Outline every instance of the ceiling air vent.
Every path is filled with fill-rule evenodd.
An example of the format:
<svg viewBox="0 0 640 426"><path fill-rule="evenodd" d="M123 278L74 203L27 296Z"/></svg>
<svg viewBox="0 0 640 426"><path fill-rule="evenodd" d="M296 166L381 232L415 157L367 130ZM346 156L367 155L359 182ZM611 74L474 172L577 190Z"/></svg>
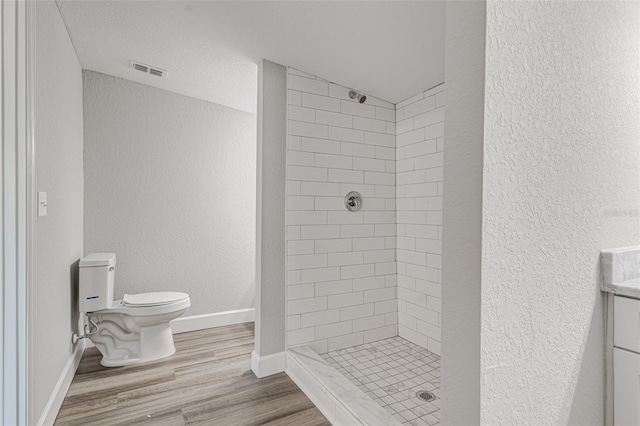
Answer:
<svg viewBox="0 0 640 426"><path fill-rule="evenodd" d="M130 63L132 69L152 75L159 77L166 77L167 71L161 68L145 64L131 60Z"/></svg>

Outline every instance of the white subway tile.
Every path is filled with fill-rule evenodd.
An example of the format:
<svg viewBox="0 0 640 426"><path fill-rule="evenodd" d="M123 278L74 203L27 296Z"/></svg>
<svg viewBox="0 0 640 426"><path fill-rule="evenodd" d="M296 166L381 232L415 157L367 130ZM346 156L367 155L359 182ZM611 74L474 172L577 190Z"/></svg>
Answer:
<svg viewBox="0 0 640 426"><path fill-rule="evenodd" d="M357 116L372 118L375 118L375 107L371 105L361 104L351 101L341 100L341 112Z"/></svg>
<svg viewBox="0 0 640 426"><path fill-rule="evenodd" d="M367 145L356 143L341 142L341 148L339 153L343 155L347 155L357 157L363 157L374 158L376 155L376 147L371 145Z"/></svg>
<svg viewBox="0 0 640 426"><path fill-rule="evenodd" d="M353 320L353 331L355 332L373 329L383 327L385 326L385 316L383 313L382 315L366 317Z"/></svg>
<svg viewBox="0 0 640 426"><path fill-rule="evenodd" d="M300 106L301 104L301 92L292 90L288 90L287 97L287 101L289 105L295 105Z"/></svg>
<svg viewBox="0 0 640 426"><path fill-rule="evenodd" d="M333 351L349 347L358 345L363 344L363 332L356 333L330 338L328 340L328 351Z"/></svg>
<svg viewBox="0 0 640 426"><path fill-rule="evenodd" d="M366 265L345 266L341 267L341 278L343 279L358 278L374 276L375 275L374 264L364 264Z"/></svg>
<svg viewBox="0 0 640 426"><path fill-rule="evenodd" d="M443 224L442 211L427 211L426 222L429 225L441 225Z"/></svg>
<svg viewBox="0 0 640 426"><path fill-rule="evenodd" d="M371 237L369 238L353 238L353 250L355 251L374 250L385 249L385 237Z"/></svg>
<svg viewBox="0 0 640 426"><path fill-rule="evenodd" d="M317 296L321 296L337 294L349 293L353 291L352 280L338 280L340 281L335 281L319 282L315 284L315 293Z"/></svg>
<svg viewBox="0 0 640 426"><path fill-rule="evenodd" d="M317 339L332 338L330 337L340 336L352 333L352 321L344 321L336 323L317 326L315 330L315 335Z"/></svg>
<svg viewBox="0 0 640 426"><path fill-rule="evenodd" d="M396 211L364 211L364 223L383 224L383 223L390 224L395 224L396 220Z"/></svg>
<svg viewBox="0 0 640 426"><path fill-rule="evenodd" d="M340 188L339 184L335 183L315 182L301 182L301 195L326 196L336 196L340 194Z"/></svg>
<svg viewBox="0 0 640 426"><path fill-rule="evenodd" d="M330 310L326 310L309 313L305 313L300 316L301 327L313 327L326 324L332 323L336 323L340 321L340 309L332 309ZM316 340L321 338L316 336Z"/></svg>
<svg viewBox="0 0 640 426"><path fill-rule="evenodd" d="M292 301L288 301L287 306L287 311L288 315L292 315L317 311L326 310L328 300L326 296L321 297L317 297L306 299L301 299ZM425 305L426 307L426 300Z"/></svg>
<svg viewBox="0 0 640 426"><path fill-rule="evenodd" d="M443 152L437 152L439 153L430 154L422 156L415 157L415 167L418 169L423 169L437 167L442 167L444 163L443 160Z"/></svg>
<svg viewBox="0 0 640 426"><path fill-rule="evenodd" d="M394 135L390 135L385 133L377 133L365 131L364 140L366 144L386 147L395 148L396 144L396 138Z"/></svg>
<svg viewBox="0 0 640 426"><path fill-rule="evenodd" d="M431 268L435 268L440 269L442 268L442 264L441 255L431 254L427 254L427 266Z"/></svg>
<svg viewBox="0 0 640 426"><path fill-rule="evenodd" d="M349 252L347 253L328 253L328 265L331 266L358 265L363 264L363 252Z"/></svg>
<svg viewBox="0 0 640 426"><path fill-rule="evenodd" d="M320 268L328 266L327 263L327 254L310 254L308 255L294 255L288 256L287 261L287 266L289 270L299 269Z"/></svg>
<svg viewBox="0 0 640 426"><path fill-rule="evenodd" d="M287 150L287 165L311 166L315 166L314 165L315 158L313 153L299 151Z"/></svg>
<svg viewBox="0 0 640 426"><path fill-rule="evenodd" d="M434 239L425 239L417 238L416 241L416 246L414 250L429 253L438 254L442 254L442 241Z"/></svg>
<svg viewBox="0 0 640 426"><path fill-rule="evenodd" d="M303 284L301 285L291 285L287 286L287 294L288 300L292 300L310 298L314 297L314 292L315 288L314 284Z"/></svg>
<svg viewBox="0 0 640 426"><path fill-rule="evenodd" d="M432 297L428 296L427 299L427 309L440 313L441 313L441 299L436 297Z"/></svg>
<svg viewBox="0 0 640 426"><path fill-rule="evenodd" d="M408 105L404 107L404 118L412 117L417 115L431 110L435 108L435 97L428 97Z"/></svg>
<svg viewBox="0 0 640 426"><path fill-rule="evenodd" d="M414 119L412 118L408 118L397 122L396 127L396 135L401 135L411 131L414 130Z"/></svg>
<svg viewBox="0 0 640 426"><path fill-rule="evenodd" d="M375 224L375 231L374 236L378 237L383 236L394 236L396 231L395 225L393 224Z"/></svg>
<svg viewBox="0 0 640 426"><path fill-rule="evenodd" d="M286 229L286 236L287 240L299 240L300 238L300 232L301 234L300 226L287 226Z"/></svg>
<svg viewBox="0 0 640 426"><path fill-rule="evenodd" d="M341 272L339 267L326 267L328 268L307 269L301 270L301 282L303 283L333 281L340 280Z"/></svg>
<svg viewBox="0 0 640 426"><path fill-rule="evenodd" d="M415 197L434 196L438 196L438 186L436 182L431 182L427 183L404 185L404 197Z"/></svg>
<svg viewBox="0 0 640 426"><path fill-rule="evenodd" d="M423 280L416 280L416 291L426 294L430 296L438 298L442 298L441 288L442 288L441 284Z"/></svg>
<svg viewBox="0 0 640 426"><path fill-rule="evenodd" d="M286 214L286 223L289 225L310 225L327 224L327 212L319 211L287 211Z"/></svg>
<svg viewBox="0 0 640 426"><path fill-rule="evenodd" d="M443 167L435 167L437 168L433 168L427 169L425 171L425 176L426 182L432 182L443 181Z"/></svg>
<svg viewBox="0 0 640 426"><path fill-rule="evenodd" d="M328 224L339 224L343 225L358 224L363 224L363 212L350 212L345 209L342 211L331 211L327 212L328 216Z"/></svg>
<svg viewBox="0 0 640 426"><path fill-rule="evenodd" d="M374 314L374 303L368 304L363 304L340 308L341 316L341 321L350 320L358 318L373 316Z"/></svg>
<svg viewBox="0 0 640 426"><path fill-rule="evenodd" d="M352 239L327 239L325 240L319 240L315 241L315 253L326 253L349 252L352 250Z"/></svg>
<svg viewBox="0 0 640 426"><path fill-rule="evenodd" d="M397 335L397 329L396 325L391 325L383 327L372 329L364 331L363 341L367 343L389 338L393 337Z"/></svg>
<svg viewBox="0 0 640 426"><path fill-rule="evenodd" d="M346 142L363 143L364 141L364 132L361 130L349 129L340 127L328 126L328 138L332 140L344 141Z"/></svg>
<svg viewBox="0 0 640 426"><path fill-rule="evenodd" d="M292 105L288 105L288 119L292 120L315 123L316 111L313 109Z"/></svg>
<svg viewBox="0 0 640 426"><path fill-rule="evenodd" d="M368 199L374 197L376 197L375 192L375 186L366 184L344 183L340 183L340 192L345 195L349 192L353 191L357 191L361 194L363 198Z"/></svg>
<svg viewBox="0 0 640 426"><path fill-rule="evenodd" d="M327 138L328 134L328 127L324 125L320 125L312 123L302 122L300 121L288 120L288 134L290 135L306 137L315 138Z"/></svg>
<svg viewBox="0 0 640 426"><path fill-rule="evenodd" d="M396 141L398 147L404 147L408 145L414 144L425 140L425 128L417 128L417 129L398 135Z"/></svg>
<svg viewBox="0 0 640 426"><path fill-rule="evenodd" d="M380 120L384 120L390 122L395 122L395 110L386 108L376 107L376 119Z"/></svg>
<svg viewBox="0 0 640 426"><path fill-rule="evenodd" d="M382 133L386 133L386 122L379 120L368 118L355 116L353 119L353 128L363 130Z"/></svg>
<svg viewBox="0 0 640 426"><path fill-rule="evenodd" d="M442 92L436 95L436 107L441 107L445 106L445 101L446 97L445 92Z"/></svg>
<svg viewBox="0 0 640 426"><path fill-rule="evenodd" d="M399 249L397 251L397 261L402 262L409 263L417 265L426 266L427 264L427 257L426 253L419 252Z"/></svg>
<svg viewBox="0 0 640 426"><path fill-rule="evenodd" d="M311 254L315 253L314 252L314 242L311 240L297 240L293 241L287 241L287 255Z"/></svg>
<svg viewBox="0 0 640 426"><path fill-rule="evenodd" d="M395 261L395 250L391 249L386 250L372 250L364 252L364 263L392 262Z"/></svg>
<svg viewBox="0 0 640 426"><path fill-rule="evenodd" d="M375 158L387 160L395 160L396 153L396 149L387 147L376 146L375 149Z"/></svg>
<svg viewBox="0 0 640 426"><path fill-rule="evenodd" d="M314 210L314 197L308 196L287 196L287 210Z"/></svg>
<svg viewBox="0 0 640 426"><path fill-rule="evenodd" d="M387 134L396 135L396 124L393 122L387 122L386 125L386 132Z"/></svg>
<svg viewBox="0 0 640 426"><path fill-rule="evenodd" d="M354 292L345 294L333 295L328 295L328 308L331 309L345 307L347 306L360 305L363 303L363 292ZM426 298L425 300L425 307L426 305ZM346 266L342 269L347 268Z"/></svg>
<svg viewBox="0 0 640 426"><path fill-rule="evenodd" d="M306 343L314 340L314 333L315 331L313 327L309 328L305 328L287 331L287 344L291 346Z"/></svg>
<svg viewBox="0 0 640 426"><path fill-rule="evenodd" d="M420 320L425 321L431 324L435 325L439 325L439 316L437 312L430 310L426 308L420 302L420 307L412 302L407 304L407 314L415 317ZM426 300L425 303L426 306Z"/></svg>
<svg viewBox="0 0 640 426"><path fill-rule="evenodd" d="M287 317L287 330L292 330L301 328L300 327L300 322L301 316L299 315L290 315L288 316Z"/></svg>
<svg viewBox="0 0 640 426"><path fill-rule="evenodd" d="M340 238L340 227L336 225L321 225L319 226L302 226L300 230L300 238L304 240L311 239L311 240L329 238Z"/></svg>
<svg viewBox="0 0 640 426"><path fill-rule="evenodd" d="M315 118L317 124L325 124L331 126L350 128L354 127L353 126L353 117L350 115L339 113L327 111L317 110Z"/></svg>
<svg viewBox="0 0 640 426"><path fill-rule="evenodd" d="M396 187L392 185L375 185L375 197L388 198L393 198L395 197Z"/></svg>
<svg viewBox="0 0 640 426"><path fill-rule="evenodd" d="M300 151L301 149L301 137L299 136L287 135L287 148L289 152L294 151Z"/></svg>
<svg viewBox="0 0 640 426"><path fill-rule="evenodd" d="M314 167L298 166L287 166L287 179L293 180L306 181L310 181L327 182L327 169L323 168Z"/></svg>
<svg viewBox="0 0 640 426"><path fill-rule="evenodd" d="M287 271L287 275L286 282L287 285L293 285L300 284L301 282L301 271L297 270L293 271Z"/></svg>
<svg viewBox="0 0 640 426"><path fill-rule="evenodd" d="M391 262L381 262L375 263L375 274L376 276L383 275L395 274L397 272L396 268L397 262L393 261L389 261Z"/></svg>
<svg viewBox="0 0 640 426"><path fill-rule="evenodd" d="M425 139L429 140L432 139L442 137L444 136L444 122L439 123L435 124L429 126L425 128Z"/></svg>
<svg viewBox="0 0 640 426"><path fill-rule="evenodd" d="M318 167L322 167L342 169L352 169L352 157L348 156L341 155L323 154L315 154L315 165Z"/></svg>
<svg viewBox="0 0 640 426"><path fill-rule="evenodd" d="M401 325L399 325L398 330L399 336L415 344L424 348L427 348L428 342L428 337L415 331Z"/></svg>
<svg viewBox="0 0 640 426"><path fill-rule="evenodd" d="M437 123L444 122L444 109L445 108L441 107L422 114L418 115L414 117L414 124L416 128L429 126Z"/></svg>
<svg viewBox="0 0 640 426"><path fill-rule="evenodd" d="M353 279L353 291L371 290L376 289L385 288L386 284L385 276L377 276L373 277L359 278Z"/></svg>
<svg viewBox="0 0 640 426"><path fill-rule="evenodd" d="M365 183L368 184L391 185L395 185L395 173L371 172L365 172Z"/></svg>
<svg viewBox="0 0 640 426"><path fill-rule="evenodd" d="M340 154L341 147L340 142L325 139L307 138L306 137L301 139L301 149L302 151L318 153L335 154Z"/></svg>
<svg viewBox="0 0 640 426"><path fill-rule="evenodd" d="M428 141L424 141L409 145L404 148L404 158L408 158L434 153L437 151L437 143L433 140Z"/></svg>
<svg viewBox="0 0 640 426"><path fill-rule="evenodd" d="M320 96L312 94L306 93L302 93L302 97L301 102L302 106L306 107L320 110L324 110L336 112L340 112L340 101L336 99L325 96Z"/></svg>
<svg viewBox="0 0 640 426"><path fill-rule="evenodd" d="M328 83L321 81L296 75L289 74L287 81L287 88L294 90L321 95L328 95Z"/></svg>
<svg viewBox="0 0 640 426"><path fill-rule="evenodd" d="M364 183L364 174L362 171L341 169L329 169L328 174L328 181L332 182L347 183L357 183L361 184Z"/></svg>
<svg viewBox="0 0 640 426"><path fill-rule="evenodd" d="M341 238L367 237L371 237L375 236L375 230L374 225L340 225L340 234Z"/></svg>
<svg viewBox="0 0 640 426"><path fill-rule="evenodd" d="M315 199L315 208L318 210L332 210L341 211L345 209L344 202L344 197L340 196L332 197L324 197L316 196Z"/></svg>
<svg viewBox="0 0 640 426"><path fill-rule="evenodd" d="M397 302L394 298L393 299L384 301L376 302L375 303L374 315L385 314L391 312L396 312L397 310Z"/></svg>
<svg viewBox="0 0 640 426"><path fill-rule="evenodd" d="M385 172L385 160L366 158L359 158L357 157L353 159L353 168L357 170L372 171L381 172Z"/></svg>

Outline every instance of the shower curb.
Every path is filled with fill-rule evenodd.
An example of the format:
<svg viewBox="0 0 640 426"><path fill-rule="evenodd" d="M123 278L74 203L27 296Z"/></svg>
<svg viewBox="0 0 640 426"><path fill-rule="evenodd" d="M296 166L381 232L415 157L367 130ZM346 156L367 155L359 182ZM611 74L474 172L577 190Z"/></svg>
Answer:
<svg viewBox="0 0 640 426"><path fill-rule="evenodd" d="M287 366L285 372L307 396L333 425L354 425L377 426L383 424L389 426L402 426L397 420L316 353L308 346L294 347L287 350Z"/></svg>

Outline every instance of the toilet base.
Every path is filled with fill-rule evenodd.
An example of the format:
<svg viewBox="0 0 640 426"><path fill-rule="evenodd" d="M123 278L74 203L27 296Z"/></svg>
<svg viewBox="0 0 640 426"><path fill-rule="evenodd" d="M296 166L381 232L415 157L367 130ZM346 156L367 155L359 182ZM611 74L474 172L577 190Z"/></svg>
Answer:
<svg viewBox="0 0 640 426"><path fill-rule="evenodd" d="M159 360L168 357L176 352L170 322L149 326L135 326L132 318L125 315L97 315L99 331L90 338L103 356L100 365L107 367L118 367Z"/></svg>

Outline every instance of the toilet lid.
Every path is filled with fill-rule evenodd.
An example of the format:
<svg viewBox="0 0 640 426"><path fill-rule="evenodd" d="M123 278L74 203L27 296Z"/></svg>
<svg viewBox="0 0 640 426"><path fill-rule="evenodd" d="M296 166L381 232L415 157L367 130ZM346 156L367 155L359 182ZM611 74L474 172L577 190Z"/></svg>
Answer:
<svg viewBox="0 0 640 426"><path fill-rule="evenodd" d="M123 300L124 305L129 306L145 307L152 306L161 306L177 302L189 298L188 294L180 292L152 292L148 293L143 293L131 295L125 294Z"/></svg>

